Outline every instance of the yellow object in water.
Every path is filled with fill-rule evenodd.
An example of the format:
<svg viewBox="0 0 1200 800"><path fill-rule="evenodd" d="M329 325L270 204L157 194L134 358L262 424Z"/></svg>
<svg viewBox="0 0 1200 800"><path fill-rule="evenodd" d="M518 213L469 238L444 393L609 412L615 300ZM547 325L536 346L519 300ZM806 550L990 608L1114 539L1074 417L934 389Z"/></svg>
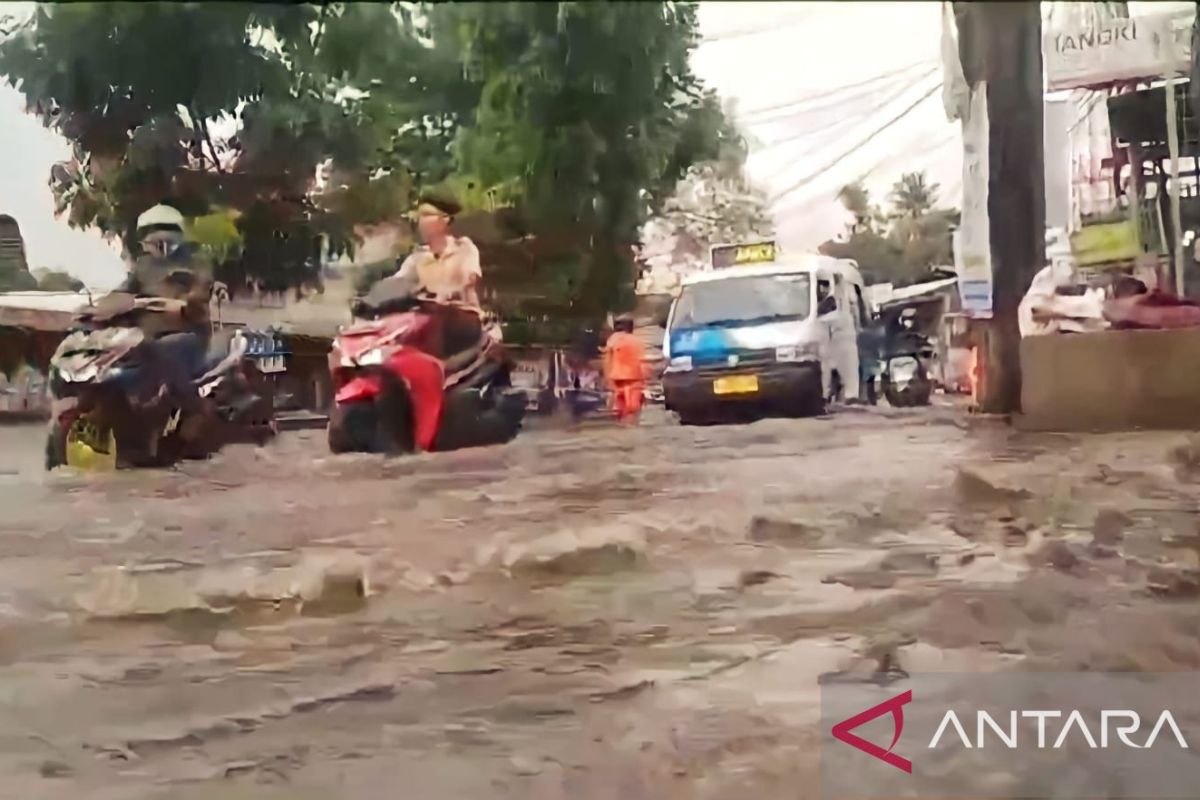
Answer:
<svg viewBox="0 0 1200 800"><path fill-rule="evenodd" d="M67 466L85 471L115 470L117 449L114 432L111 428L101 430L84 416L75 420L66 435L65 450L65 461Z"/></svg>

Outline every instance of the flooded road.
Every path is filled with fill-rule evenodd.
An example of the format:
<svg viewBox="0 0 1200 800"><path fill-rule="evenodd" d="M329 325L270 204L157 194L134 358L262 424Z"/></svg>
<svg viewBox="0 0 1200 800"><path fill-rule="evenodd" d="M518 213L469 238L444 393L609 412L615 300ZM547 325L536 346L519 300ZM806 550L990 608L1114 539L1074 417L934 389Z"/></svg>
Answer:
<svg viewBox="0 0 1200 800"><path fill-rule="evenodd" d="M817 676L831 670L969 671L1020 668L1200 669L1200 531L1194 481L1200 478L1200 450L1180 434L1034 437L945 409L845 411L831 418L712 428L649 424L636 430L532 431L507 447L400 459L328 455L322 432L288 433L266 449L238 448L174 471L43 475L40 428L0 428L0 796L19 798L392 798L647 798L803 797L815 794Z"/></svg>

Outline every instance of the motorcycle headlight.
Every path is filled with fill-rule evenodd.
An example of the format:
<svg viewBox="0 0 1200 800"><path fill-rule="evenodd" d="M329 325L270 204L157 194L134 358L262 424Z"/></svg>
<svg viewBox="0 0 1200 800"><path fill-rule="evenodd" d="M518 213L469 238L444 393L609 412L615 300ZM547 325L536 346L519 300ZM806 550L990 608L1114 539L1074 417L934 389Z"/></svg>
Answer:
<svg viewBox="0 0 1200 800"><path fill-rule="evenodd" d="M693 370L693 361L691 355L684 355L671 358L668 364L666 372L684 372Z"/></svg>
<svg viewBox="0 0 1200 800"><path fill-rule="evenodd" d="M375 349L363 354L358 360L359 366L376 366L383 364L383 351L380 349Z"/></svg>
<svg viewBox="0 0 1200 800"><path fill-rule="evenodd" d="M794 362L819 358L819 348L816 343L811 342L803 344L777 347L775 355L778 362Z"/></svg>
<svg viewBox="0 0 1200 800"><path fill-rule="evenodd" d="M96 378L98 374L98 369L95 364L89 364L72 374L63 374L68 381L79 383L90 382Z"/></svg>

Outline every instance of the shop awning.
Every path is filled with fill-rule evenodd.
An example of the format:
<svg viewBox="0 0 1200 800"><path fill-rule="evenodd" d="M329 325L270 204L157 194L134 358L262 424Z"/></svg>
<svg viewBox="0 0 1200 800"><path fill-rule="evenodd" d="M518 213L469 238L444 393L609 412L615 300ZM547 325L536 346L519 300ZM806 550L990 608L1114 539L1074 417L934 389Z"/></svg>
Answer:
<svg viewBox="0 0 1200 800"><path fill-rule="evenodd" d="M0 326L23 328L33 330L53 332L64 332L68 330L77 311L91 303L88 296L74 293L25 291L0 293Z"/></svg>

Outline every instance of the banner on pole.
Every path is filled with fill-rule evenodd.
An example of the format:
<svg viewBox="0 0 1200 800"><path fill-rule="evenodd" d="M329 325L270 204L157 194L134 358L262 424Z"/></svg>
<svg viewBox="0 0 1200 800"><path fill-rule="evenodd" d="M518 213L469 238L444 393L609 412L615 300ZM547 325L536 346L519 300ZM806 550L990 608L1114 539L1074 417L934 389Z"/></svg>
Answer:
<svg viewBox="0 0 1200 800"><path fill-rule="evenodd" d="M962 119L963 155L963 180L961 226L953 235L953 245L955 265L959 280L959 288L964 312L972 318L990 318L992 314L992 273L988 208L989 145L986 84L980 81L971 91L969 110Z"/></svg>

